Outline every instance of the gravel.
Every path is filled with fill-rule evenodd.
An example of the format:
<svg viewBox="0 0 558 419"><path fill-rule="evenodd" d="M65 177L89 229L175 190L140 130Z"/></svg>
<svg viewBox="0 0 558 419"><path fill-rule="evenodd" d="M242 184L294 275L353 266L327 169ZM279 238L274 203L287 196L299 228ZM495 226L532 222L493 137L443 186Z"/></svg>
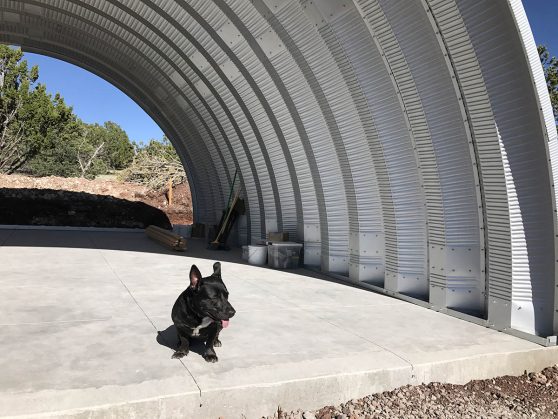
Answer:
<svg viewBox="0 0 558 419"><path fill-rule="evenodd" d="M282 412L280 408L274 416L268 416L267 419L336 419L375 418L452 418L558 418L558 364L537 373L526 373L518 377L506 376L493 379L472 381L464 385L433 383L416 386L405 386L392 391L372 395L335 406L327 406L315 411L304 411Z"/></svg>

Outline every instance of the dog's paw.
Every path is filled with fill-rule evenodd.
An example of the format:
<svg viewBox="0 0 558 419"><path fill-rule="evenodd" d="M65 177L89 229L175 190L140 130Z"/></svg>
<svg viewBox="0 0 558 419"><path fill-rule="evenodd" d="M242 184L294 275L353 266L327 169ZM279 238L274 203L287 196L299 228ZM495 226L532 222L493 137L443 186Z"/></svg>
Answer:
<svg viewBox="0 0 558 419"><path fill-rule="evenodd" d="M189 353L187 352L175 351L171 358L174 359L179 359L187 355Z"/></svg>
<svg viewBox="0 0 558 419"><path fill-rule="evenodd" d="M218 358L214 351L210 351L212 352L207 352L203 354L203 357L207 362L214 363L218 361Z"/></svg>
<svg viewBox="0 0 558 419"><path fill-rule="evenodd" d="M217 338L214 342L214 347L221 347L222 345L221 341L218 339Z"/></svg>

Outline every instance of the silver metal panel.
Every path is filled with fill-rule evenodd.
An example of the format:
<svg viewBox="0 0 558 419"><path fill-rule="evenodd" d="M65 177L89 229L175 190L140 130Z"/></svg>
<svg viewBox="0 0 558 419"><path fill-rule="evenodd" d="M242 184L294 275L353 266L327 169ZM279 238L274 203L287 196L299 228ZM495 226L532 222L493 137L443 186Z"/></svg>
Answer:
<svg viewBox="0 0 558 419"><path fill-rule="evenodd" d="M547 93L547 87L533 35L525 12L520 0L510 0L509 2L523 46L524 53L528 59L529 72L537 92L536 99L540 112L539 112L543 125L543 131L547 145L547 153L550 158L549 172L552 180L551 189L551 193L553 196L553 211L556 215L558 197L556 193L556 187L558 179L558 139L555 118L549 97ZM558 246L556 246L558 239L558 231L556 216L553 218L554 224L554 257L555 261L554 270L554 288L553 333L558 335ZM535 317L539 314L535 312Z"/></svg>
<svg viewBox="0 0 558 419"><path fill-rule="evenodd" d="M435 163L431 162L433 153L424 116L418 95L403 55L378 1L356 1L360 13L366 23L378 50L396 94L398 111L402 117L407 143L395 143L390 146L406 145L407 153L401 155L394 150L393 161L397 168L405 173L397 183L392 182L392 190L396 212L400 205L402 216L418 218L417 222L406 222L401 219L401 230L406 229L405 239L397 242L397 250L398 256L397 265L390 269L386 259L386 288L414 295L424 299L428 299L427 254L427 231L430 238L444 224L437 219L439 215L435 208L440 208L439 184ZM404 190L418 181L418 193L415 199ZM409 167L416 167L415 176L409 174ZM384 152L387 153L388 147L384 144ZM429 225L428 231L426 224L427 217Z"/></svg>
<svg viewBox="0 0 558 419"><path fill-rule="evenodd" d="M507 309L512 311L512 321L508 312L494 308L494 316L489 308L489 320L495 324L501 324L501 328L512 326L529 333L548 335L553 333L551 301L554 295L555 257L553 199L548 165L549 157L547 153L544 135L545 129L540 117L537 98L524 49L512 12L507 2L493 2L482 5L464 1L456 1L475 49L487 88L494 116L501 138L501 145L507 161L506 174L510 207L512 247L512 278L500 281L496 278L489 282L489 300L499 307L508 304ZM495 58L499 64L498 68L494 63ZM478 20L479 12L484 17Z"/></svg>
<svg viewBox="0 0 558 419"><path fill-rule="evenodd" d="M16 13L8 12L4 12L2 15L2 21L5 22L14 23L18 23L22 20L20 20L20 15Z"/></svg>
<svg viewBox="0 0 558 419"><path fill-rule="evenodd" d="M503 167L503 158L499 140L486 88L475 52L456 4L452 2L433 1L428 0L425 7L438 31L450 70L455 77L455 82L458 88L458 100L461 104L468 126L471 144L474 148L480 179L485 228L484 237L480 234L481 247L484 242L485 252L480 252L480 278L485 280L486 276L495 281L507 281L511 275L511 249L510 224L506 183ZM483 263L483 258L486 253L487 263ZM487 287L485 282L482 292Z"/></svg>

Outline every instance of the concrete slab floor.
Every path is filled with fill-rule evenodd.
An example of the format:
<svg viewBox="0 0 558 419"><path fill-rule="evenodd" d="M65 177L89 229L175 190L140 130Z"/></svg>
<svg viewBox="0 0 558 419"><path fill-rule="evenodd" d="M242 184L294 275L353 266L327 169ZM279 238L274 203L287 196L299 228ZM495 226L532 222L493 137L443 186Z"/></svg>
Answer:
<svg viewBox="0 0 558 419"><path fill-rule="evenodd" d="M392 298L329 281L307 270L280 271L246 265L240 259L240 251L214 252L205 250L202 241L190 240L188 252L180 254L163 249L139 232L27 230L0 230L0 411L2 417L146 417L217 418L256 417L273 413L280 405L284 410L317 408L408 384L435 381L464 383L470 380L538 370L558 362L558 347L548 348ZM191 263L196 263L204 275L210 274L213 262L221 259L223 275L237 313L222 335L223 348L217 348L218 364L207 364L195 350L181 360L171 360L172 349L156 341L160 330L169 343L173 338L169 313L176 298L187 285L187 276Z"/></svg>

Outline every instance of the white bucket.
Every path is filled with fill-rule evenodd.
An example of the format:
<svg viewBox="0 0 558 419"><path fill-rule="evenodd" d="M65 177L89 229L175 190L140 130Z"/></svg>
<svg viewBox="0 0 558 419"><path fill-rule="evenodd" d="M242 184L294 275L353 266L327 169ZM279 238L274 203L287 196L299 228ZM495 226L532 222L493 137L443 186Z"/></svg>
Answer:
<svg viewBox="0 0 558 419"><path fill-rule="evenodd" d="M267 260L267 246L263 245L248 245L248 263L252 265L262 266L266 264Z"/></svg>

